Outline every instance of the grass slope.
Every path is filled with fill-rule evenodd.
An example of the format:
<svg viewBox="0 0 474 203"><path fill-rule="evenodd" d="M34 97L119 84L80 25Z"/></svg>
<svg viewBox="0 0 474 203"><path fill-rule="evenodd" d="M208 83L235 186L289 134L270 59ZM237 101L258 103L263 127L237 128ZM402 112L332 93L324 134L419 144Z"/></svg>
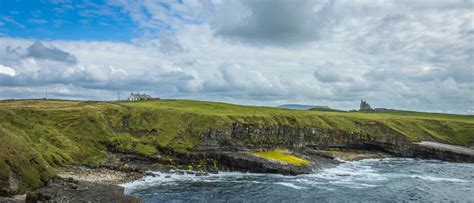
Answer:
<svg viewBox="0 0 474 203"><path fill-rule="evenodd" d="M158 155L157 147L165 147L180 152L185 152L199 142L199 134L208 129L226 128L237 122L242 123L266 125L284 125L294 127L314 127L351 132L361 132L361 126L370 126L376 124L384 125L399 132L412 141L431 140L460 145L469 146L474 143L474 116L409 112L367 113L355 112L332 112L292 110L267 107L245 106L214 102L183 100L159 100L139 102L123 102L115 103L48 100L20 100L16 101L0 101L0 189L11 184L11 179L18 179L18 191L27 191L38 187L54 174L54 168L71 164L98 164L103 162L108 149L148 156Z"/></svg>

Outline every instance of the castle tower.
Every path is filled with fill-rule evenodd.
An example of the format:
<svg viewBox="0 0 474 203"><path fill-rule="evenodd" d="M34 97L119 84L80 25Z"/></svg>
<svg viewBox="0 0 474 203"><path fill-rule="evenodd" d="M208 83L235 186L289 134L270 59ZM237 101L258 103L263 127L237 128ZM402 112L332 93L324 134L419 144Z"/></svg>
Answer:
<svg viewBox="0 0 474 203"><path fill-rule="evenodd" d="M362 100L361 99L360 107L359 111L369 111L373 110L370 105L370 103L369 105L366 101Z"/></svg>

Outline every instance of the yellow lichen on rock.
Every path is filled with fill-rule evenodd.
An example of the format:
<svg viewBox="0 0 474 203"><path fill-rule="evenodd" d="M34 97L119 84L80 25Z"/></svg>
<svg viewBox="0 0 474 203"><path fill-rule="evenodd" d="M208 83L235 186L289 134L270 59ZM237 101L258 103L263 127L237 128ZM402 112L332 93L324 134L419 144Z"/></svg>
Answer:
<svg viewBox="0 0 474 203"><path fill-rule="evenodd" d="M309 161L292 155L290 151L287 149L274 149L274 150L262 152L252 152L253 155L264 158L270 160L281 162L294 165L300 166L305 165L309 165L310 163Z"/></svg>

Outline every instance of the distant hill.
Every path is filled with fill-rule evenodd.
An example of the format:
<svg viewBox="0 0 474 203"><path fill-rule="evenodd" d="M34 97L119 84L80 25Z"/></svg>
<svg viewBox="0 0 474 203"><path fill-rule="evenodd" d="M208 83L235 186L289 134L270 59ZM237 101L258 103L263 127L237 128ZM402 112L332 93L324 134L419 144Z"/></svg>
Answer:
<svg viewBox="0 0 474 203"><path fill-rule="evenodd" d="M327 109L331 109L327 106L320 106L310 105L294 104L285 104L283 105L277 106L277 108L293 109L296 110L307 110L315 108Z"/></svg>

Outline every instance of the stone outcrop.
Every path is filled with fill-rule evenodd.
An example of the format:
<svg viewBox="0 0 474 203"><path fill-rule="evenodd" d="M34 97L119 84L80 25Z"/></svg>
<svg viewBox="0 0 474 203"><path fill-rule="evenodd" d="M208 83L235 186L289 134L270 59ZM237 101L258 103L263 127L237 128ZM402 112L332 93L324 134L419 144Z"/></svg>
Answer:
<svg viewBox="0 0 474 203"><path fill-rule="evenodd" d="M474 150L469 148L445 144L434 142L425 141L421 142L412 144L413 157L428 158L437 159L446 161L461 162L465 162L474 163Z"/></svg>
<svg viewBox="0 0 474 203"><path fill-rule="evenodd" d="M55 202L106 202L129 203L139 203L140 201L138 198L126 195L124 195L124 188L119 186L106 184L95 183L70 179L54 178L44 187L34 192L27 193L26 202Z"/></svg>
<svg viewBox="0 0 474 203"><path fill-rule="evenodd" d="M284 164L267 160L263 158L252 155L246 152L213 152L204 154L207 157L217 160L220 166L220 170L227 170L231 171L235 170L239 171L261 173L277 173L287 175L295 175L299 174L310 173L315 166L307 165L309 166L299 166L288 164Z"/></svg>
<svg viewBox="0 0 474 203"><path fill-rule="evenodd" d="M0 184L5 186L4 187L0 187L0 195L13 195L18 193L19 187L19 178L17 174L12 170L10 164L9 165L8 162L6 167L7 168L1 169L5 171L1 171L8 174L8 176L3 177L6 179L4 180L0 180L0 181L4 183Z"/></svg>

